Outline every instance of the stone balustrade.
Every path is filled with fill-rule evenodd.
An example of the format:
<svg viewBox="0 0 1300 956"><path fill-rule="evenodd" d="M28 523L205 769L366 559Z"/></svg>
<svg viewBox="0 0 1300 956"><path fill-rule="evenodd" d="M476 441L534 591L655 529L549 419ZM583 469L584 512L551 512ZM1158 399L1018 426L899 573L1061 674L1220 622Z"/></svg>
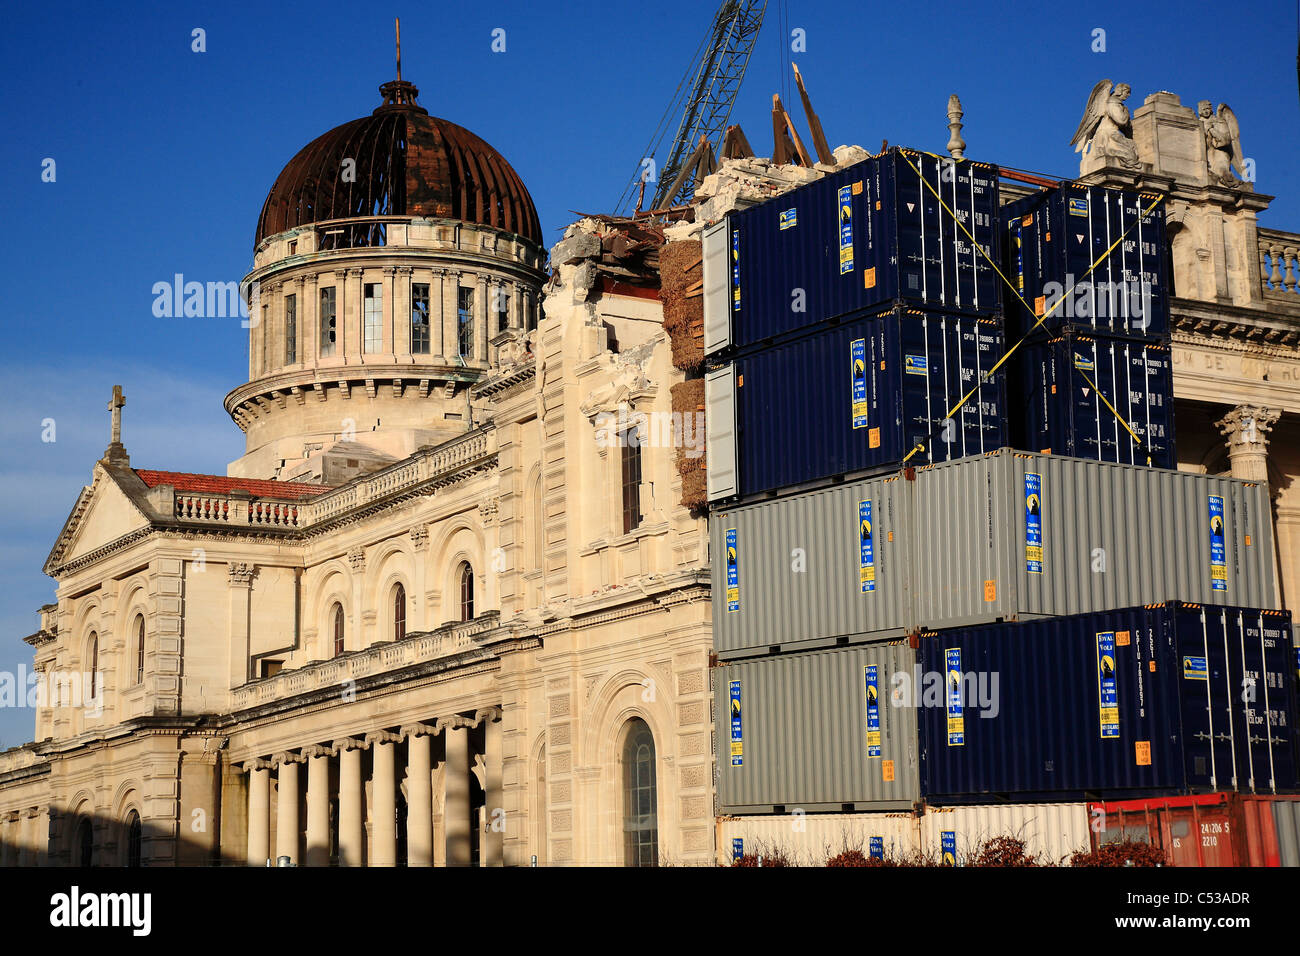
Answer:
<svg viewBox="0 0 1300 956"><path fill-rule="evenodd" d="M323 689L336 689L347 682L458 654L476 648L475 638L496 628L499 623L499 612L491 611L471 621L449 624L430 632L413 634L398 642L384 642L326 661L311 662L303 667L284 671L274 676L245 684L232 690L232 709L241 710L277 700Z"/></svg>
<svg viewBox="0 0 1300 956"><path fill-rule="evenodd" d="M1297 257L1300 252L1300 235L1270 230L1260 229L1258 233L1262 283L1265 293L1299 294L1300 266L1297 262Z"/></svg>
<svg viewBox="0 0 1300 956"><path fill-rule="evenodd" d="M245 494L203 494L176 492L174 496L174 516L185 523L233 528L250 527L258 529L303 530L344 515L355 508L413 490L424 484L437 485L452 478L463 469L489 457L496 451L491 431L479 430L437 447L423 450L395 465L353 480L342 486L308 500L250 498Z"/></svg>

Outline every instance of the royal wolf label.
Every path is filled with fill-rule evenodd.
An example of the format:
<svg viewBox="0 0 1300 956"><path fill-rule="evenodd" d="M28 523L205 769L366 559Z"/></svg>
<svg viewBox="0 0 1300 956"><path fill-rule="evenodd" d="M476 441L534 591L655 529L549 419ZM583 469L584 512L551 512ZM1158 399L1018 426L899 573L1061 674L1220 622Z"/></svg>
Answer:
<svg viewBox="0 0 1300 956"><path fill-rule="evenodd" d="M1100 735L1102 739L1115 738L1120 737L1115 656L1115 632L1101 632L1096 635L1097 649L1097 674L1099 699Z"/></svg>
<svg viewBox="0 0 1300 956"><path fill-rule="evenodd" d="M737 540L737 529L728 529L725 536L726 550L726 561L727 613L738 612L740 604L739 591Z"/></svg>
<svg viewBox="0 0 1300 956"><path fill-rule="evenodd" d="M1208 496L1209 535L1210 545L1210 573L1212 589L1226 591L1227 586L1224 511L1224 501L1222 496Z"/></svg>
<svg viewBox="0 0 1300 956"><path fill-rule="evenodd" d="M740 311L741 305L741 289L739 257L740 235L738 230L732 230L732 247L731 251L732 265L732 289L733 311Z"/></svg>
<svg viewBox="0 0 1300 956"><path fill-rule="evenodd" d="M864 686L866 710L866 735L868 754L868 758L881 758L881 741L878 694L879 693L877 665L864 665Z"/></svg>
<svg viewBox="0 0 1300 956"><path fill-rule="evenodd" d="M838 216L840 243L839 252L840 274L842 275L854 272L854 263L852 209L852 186L843 186L838 191Z"/></svg>
<svg viewBox="0 0 1300 956"><path fill-rule="evenodd" d="M1043 550L1041 516L1041 505L1042 483L1041 474L1027 473L1024 480L1025 508L1025 552L1026 568L1029 573L1041 574L1043 570Z"/></svg>
<svg viewBox="0 0 1300 956"><path fill-rule="evenodd" d="M779 230L783 231L797 226L797 208L792 208L779 212Z"/></svg>
<svg viewBox="0 0 1300 956"><path fill-rule="evenodd" d="M941 831L941 850L942 862L944 866L956 866L957 861L956 856L957 843L955 831Z"/></svg>
<svg viewBox="0 0 1300 956"><path fill-rule="evenodd" d="M851 341L851 367L852 429L866 428L868 424L867 365L865 338Z"/></svg>
<svg viewBox="0 0 1300 956"><path fill-rule="evenodd" d="M876 587L876 572L874 564L874 531L872 518L873 504L871 498L859 501L858 519L860 539L860 594L874 591Z"/></svg>
<svg viewBox="0 0 1300 956"><path fill-rule="evenodd" d="M729 684L729 702L731 729L730 747L731 765L736 767L743 766L743 732L742 693L740 680L731 680Z"/></svg>
<svg viewBox="0 0 1300 956"><path fill-rule="evenodd" d="M945 650L947 726L948 746L964 746L963 686L961 663L961 648L950 648Z"/></svg>

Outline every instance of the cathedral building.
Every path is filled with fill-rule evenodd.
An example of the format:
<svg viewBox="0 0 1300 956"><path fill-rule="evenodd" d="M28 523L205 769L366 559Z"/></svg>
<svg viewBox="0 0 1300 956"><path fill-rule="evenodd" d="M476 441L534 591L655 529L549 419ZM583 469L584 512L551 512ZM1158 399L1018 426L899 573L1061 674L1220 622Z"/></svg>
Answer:
<svg viewBox="0 0 1300 956"><path fill-rule="evenodd" d="M502 155L466 129L427 114L410 82L384 83L379 107L304 146L273 183L258 220L248 290L249 376L224 401L247 450L222 476L188 473L184 461L132 462L121 390L113 394L111 441L59 533L43 569L57 584L30 644L41 690L32 743L0 753L0 865L706 865L720 858L715 826L709 559L698 458L689 457L699 375L678 354L690 344L664 291L699 254L691 240L709 220L817 177L819 170L730 157L698 188L692 213L665 227L604 217L580 220L548 251L529 191ZM1232 175L1203 116L1165 91L1148 96L1111 147L1085 157L1079 173L1093 182L1166 194L1170 231L1179 468L1267 481L1273 497L1280 592L1287 607L1300 596L1300 236L1258 226L1270 198ZM865 153L835 150L841 165Z"/></svg>
<svg viewBox="0 0 1300 956"><path fill-rule="evenodd" d="M37 710L34 743L0 755L0 840L6 864L143 865L520 865L706 863L713 855L708 657L710 642L705 521L685 510L672 450L644 440L648 415L670 412L670 387L684 376L672 367L656 288L649 282L557 265L542 305L546 252L533 200L508 161L476 135L418 106L416 87L401 80L383 85L380 107L313 140L292 159L271 188L258 221L250 289L249 376L224 402L248 443L225 477L186 472L182 461L133 463L122 439L120 390L113 403L113 440L72 510L44 567L58 588L29 644L49 693ZM616 425L597 441L602 414Z"/></svg>

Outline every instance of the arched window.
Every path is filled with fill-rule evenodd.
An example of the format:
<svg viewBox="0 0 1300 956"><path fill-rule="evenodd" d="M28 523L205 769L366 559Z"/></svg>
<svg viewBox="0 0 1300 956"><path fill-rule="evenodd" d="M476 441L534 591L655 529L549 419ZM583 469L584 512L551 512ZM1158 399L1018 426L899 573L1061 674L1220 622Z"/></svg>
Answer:
<svg viewBox="0 0 1300 956"><path fill-rule="evenodd" d="M89 638L88 653L90 676L89 680L90 686L90 696L92 700L98 698L99 686L99 678L98 674L99 664L99 646L97 633L92 631Z"/></svg>
<svg viewBox="0 0 1300 956"><path fill-rule="evenodd" d="M141 819L138 812L133 809L128 815L126 822L126 833L127 867L141 867L142 831Z"/></svg>
<svg viewBox="0 0 1300 956"><path fill-rule="evenodd" d="M76 834L77 865L81 867L91 867L93 859L93 833L91 820L83 818L79 822Z"/></svg>
<svg viewBox="0 0 1300 956"><path fill-rule="evenodd" d="M652 734L646 722L635 717L625 725L622 753L624 800L623 822L626 866L658 866L657 825L657 787L655 746Z"/></svg>
<svg viewBox="0 0 1300 956"><path fill-rule="evenodd" d="M137 615L134 629L136 645L136 657L135 684L143 683L145 660L145 623L143 615Z"/></svg>
<svg viewBox="0 0 1300 956"><path fill-rule="evenodd" d="M460 597L460 620L465 621L473 620L475 616L474 597L474 574L471 566L466 562L461 565L459 575Z"/></svg>
<svg viewBox="0 0 1300 956"><path fill-rule="evenodd" d="M333 651L334 656L342 655L345 650L345 638L344 613L340 603L335 603L332 610L332 617Z"/></svg>
<svg viewBox="0 0 1300 956"><path fill-rule="evenodd" d="M393 637L396 642L404 639L406 635L406 597L404 586L398 582L393 588Z"/></svg>

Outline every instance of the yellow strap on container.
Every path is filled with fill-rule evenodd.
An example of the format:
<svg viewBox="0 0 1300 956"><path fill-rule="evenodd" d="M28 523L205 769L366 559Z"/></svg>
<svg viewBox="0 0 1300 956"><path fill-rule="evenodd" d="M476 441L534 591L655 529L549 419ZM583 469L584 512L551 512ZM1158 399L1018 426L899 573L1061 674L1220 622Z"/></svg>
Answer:
<svg viewBox="0 0 1300 956"><path fill-rule="evenodd" d="M977 382L945 415L945 419L950 419L1029 337L1070 295L1077 286L1111 254L1140 220L1150 214L1163 199L1163 195L1157 194L1155 199L1089 267L1086 271L1035 323ZM972 244L987 261L1014 296L1031 315L1034 311L1025 301L980 244L945 202L937 190L925 179L921 169L900 151L900 156L918 175L919 180L935 197L957 226L970 240ZM1138 444L1142 446L1142 441L1109 401L1098 391L1103 401ZM924 443L918 443L903 459L904 464L919 451L924 450ZM923 153L940 159L944 158L932 153ZM1148 454L1148 465L1151 460Z"/></svg>

